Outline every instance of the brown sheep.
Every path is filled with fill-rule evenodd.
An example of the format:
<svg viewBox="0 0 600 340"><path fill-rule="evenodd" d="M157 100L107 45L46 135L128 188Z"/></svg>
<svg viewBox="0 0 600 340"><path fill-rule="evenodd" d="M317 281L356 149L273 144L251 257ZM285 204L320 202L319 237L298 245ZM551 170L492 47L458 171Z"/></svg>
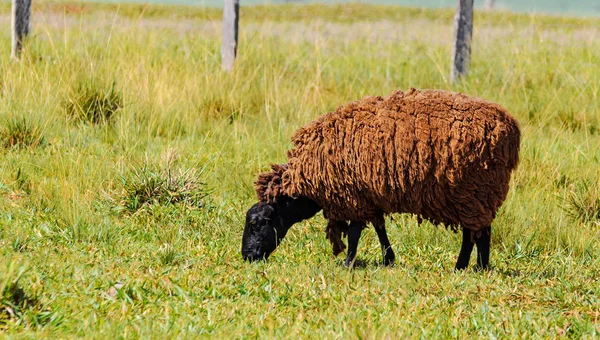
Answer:
<svg viewBox="0 0 600 340"><path fill-rule="evenodd" d="M321 209L329 221L327 235L337 253L343 249L342 234L347 232L349 247L346 265L353 263L360 234L368 221L374 225L383 249L385 263L390 265L395 260L385 230L384 215L394 213L411 213L437 224L444 224L454 230L463 228L463 242L456 269L466 268L475 242L478 249L478 266L488 267L491 224L508 191L511 171L517 166L520 140L518 123L499 105L461 94L436 90L419 91L412 88L406 92L396 91L386 98L370 97L345 105L298 130L292 138L295 147L288 152L288 164L273 167L273 171L260 175L256 187L260 202L248 211L242 253L247 260L265 258L271 253L293 223L311 217Z"/></svg>

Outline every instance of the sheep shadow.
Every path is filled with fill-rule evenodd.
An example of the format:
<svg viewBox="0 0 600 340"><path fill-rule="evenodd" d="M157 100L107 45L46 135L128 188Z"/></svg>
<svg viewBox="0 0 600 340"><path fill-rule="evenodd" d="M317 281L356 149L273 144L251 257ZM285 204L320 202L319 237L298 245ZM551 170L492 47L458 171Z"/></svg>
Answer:
<svg viewBox="0 0 600 340"><path fill-rule="evenodd" d="M395 267L395 264L390 265L386 265L382 263L384 262L379 261L360 259L356 258L354 261L352 266L346 266L345 261L345 259L339 260L338 261L338 265L345 268L349 270L357 269L378 268L391 268Z"/></svg>

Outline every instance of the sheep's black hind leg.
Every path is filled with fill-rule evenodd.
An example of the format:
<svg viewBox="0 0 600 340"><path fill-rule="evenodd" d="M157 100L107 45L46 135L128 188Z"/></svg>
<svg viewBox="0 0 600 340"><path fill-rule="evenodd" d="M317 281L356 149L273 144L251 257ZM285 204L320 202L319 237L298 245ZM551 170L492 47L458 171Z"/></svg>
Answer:
<svg viewBox="0 0 600 340"><path fill-rule="evenodd" d="M385 227L385 221L383 220L373 225L375 230L376 230L382 250L383 257L383 261L384 265L388 266L393 264L395 260L395 255L389 241Z"/></svg>
<svg viewBox="0 0 600 340"><path fill-rule="evenodd" d="M344 264L348 267L352 267L354 265L354 261L357 253L358 242L360 238L362 230L366 224L360 222L356 222L352 221L349 226L348 231L348 248L347 257Z"/></svg>
<svg viewBox="0 0 600 340"><path fill-rule="evenodd" d="M477 246L477 265L478 269L482 269L487 270L489 267L489 255L490 251L491 231L491 227L488 227L476 232L475 233L475 242Z"/></svg>
<svg viewBox="0 0 600 340"><path fill-rule="evenodd" d="M462 228L462 244L461 248L456 265L455 270L461 270L467 268L469 263L470 258L474 245L471 239L471 229Z"/></svg>

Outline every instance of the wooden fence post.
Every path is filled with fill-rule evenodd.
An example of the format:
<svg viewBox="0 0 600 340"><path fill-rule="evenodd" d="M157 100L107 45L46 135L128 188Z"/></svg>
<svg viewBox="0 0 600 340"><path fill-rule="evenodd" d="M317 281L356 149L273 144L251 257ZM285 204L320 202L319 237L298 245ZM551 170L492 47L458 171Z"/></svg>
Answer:
<svg viewBox="0 0 600 340"><path fill-rule="evenodd" d="M472 35L473 27L473 0L459 0L457 9L454 20L455 38L453 53L451 77L450 75L451 83L454 83L460 78L467 75L470 61Z"/></svg>
<svg viewBox="0 0 600 340"><path fill-rule="evenodd" d="M222 70L228 72L232 71L237 52L238 38L239 5L239 0L224 0L223 21L223 36L221 52L222 60Z"/></svg>
<svg viewBox="0 0 600 340"><path fill-rule="evenodd" d="M19 58L23 43L23 39L28 35L30 26L31 0L12 0L11 26L12 34L12 43L11 58L15 59Z"/></svg>

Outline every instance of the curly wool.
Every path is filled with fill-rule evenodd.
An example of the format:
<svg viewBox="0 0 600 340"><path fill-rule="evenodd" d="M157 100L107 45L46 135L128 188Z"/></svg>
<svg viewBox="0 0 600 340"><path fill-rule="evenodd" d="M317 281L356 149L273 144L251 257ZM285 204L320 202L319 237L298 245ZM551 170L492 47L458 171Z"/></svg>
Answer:
<svg viewBox="0 0 600 340"><path fill-rule="evenodd" d="M257 194L257 198L261 201L270 203L274 202L275 198L283 194L283 189L281 183L281 181L283 174L288 168L287 164L271 164L272 171L260 174L259 175L257 181L254 182L255 190Z"/></svg>
<svg viewBox="0 0 600 340"><path fill-rule="evenodd" d="M259 197L263 200L283 194L294 197L305 196L315 201L323 208L324 216L331 221L354 221L373 222L390 213L413 213L436 224L443 224L454 229L460 226L476 231L489 226L507 195L511 171L518 165L520 131L517 123L504 108L496 104L461 94L443 91L411 89L405 92L397 91L386 97L368 97L341 107L319 118L296 132L292 138L295 147L288 152L288 165L278 168L281 172L264 174L259 178L271 184L256 187Z"/></svg>
<svg viewBox="0 0 600 340"><path fill-rule="evenodd" d="M345 250L346 246L342 240L342 237L347 236L348 232L349 224L345 221L341 221L329 220L325 231L326 237L332 245L333 255L336 256Z"/></svg>

